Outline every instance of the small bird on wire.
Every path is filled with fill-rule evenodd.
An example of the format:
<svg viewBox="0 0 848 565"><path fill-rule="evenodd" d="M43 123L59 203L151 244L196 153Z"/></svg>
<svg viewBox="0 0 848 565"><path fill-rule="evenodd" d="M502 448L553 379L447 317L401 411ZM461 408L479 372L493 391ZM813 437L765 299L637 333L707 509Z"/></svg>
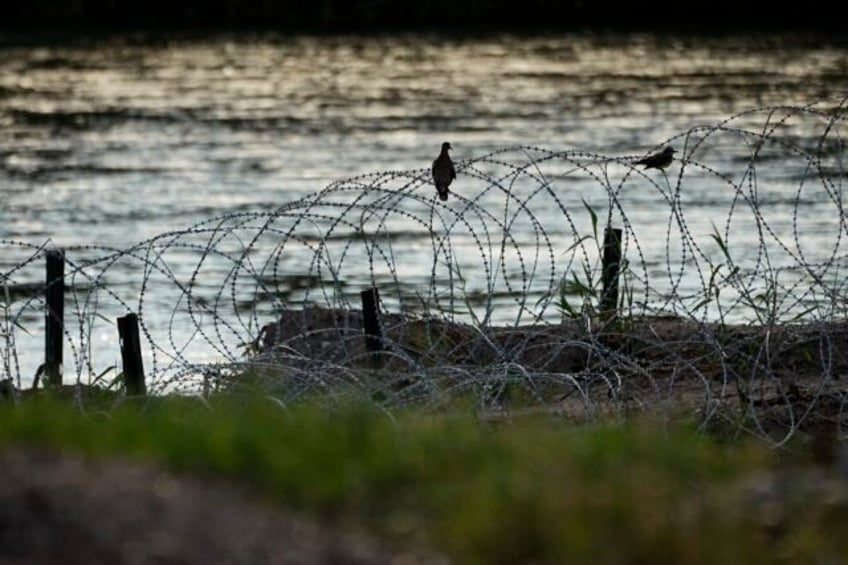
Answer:
<svg viewBox="0 0 848 565"><path fill-rule="evenodd" d="M450 142L444 142L441 147L440 155L434 161L432 165L432 173L435 186L439 195L440 200L447 201L448 197L448 188L451 183L456 177L456 173L448 152L451 148Z"/></svg>
<svg viewBox="0 0 848 565"><path fill-rule="evenodd" d="M660 169L665 169L671 164L674 158L673 154L677 151L670 146L666 146L662 151L643 158L633 163L636 165L644 165L645 169L655 168Z"/></svg>

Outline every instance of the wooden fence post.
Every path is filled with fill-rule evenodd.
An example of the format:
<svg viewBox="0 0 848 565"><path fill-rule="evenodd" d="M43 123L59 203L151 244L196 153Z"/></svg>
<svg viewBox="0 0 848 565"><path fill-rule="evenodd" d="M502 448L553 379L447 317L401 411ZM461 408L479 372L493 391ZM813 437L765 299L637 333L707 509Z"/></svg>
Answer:
<svg viewBox="0 0 848 565"><path fill-rule="evenodd" d="M379 294L377 288L372 288L361 292L361 298L363 313L363 325L365 336L365 340L366 350L371 354L372 360L378 361L382 359L380 353L384 350L383 343L383 336L379 316Z"/></svg>
<svg viewBox="0 0 848 565"><path fill-rule="evenodd" d="M117 319L121 353L123 365L123 375L127 396L146 396L146 388L141 350L137 315L133 312Z"/></svg>
<svg viewBox="0 0 848 565"><path fill-rule="evenodd" d="M46 252L45 309L45 361L44 366L45 386L61 386L62 382L63 347L64 295L64 286L65 258L62 250L56 249Z"/></svg>
<svg viewBox="0 0 848 565"><path fill-rule="evenodd" d="M617 314L619 299L619 286L618 282L620 271L622 255L621 241L622 237L622 229L606 227L604 234L602 265L602 292L599 307L601 315L608 318L614 318Z"/></svg>

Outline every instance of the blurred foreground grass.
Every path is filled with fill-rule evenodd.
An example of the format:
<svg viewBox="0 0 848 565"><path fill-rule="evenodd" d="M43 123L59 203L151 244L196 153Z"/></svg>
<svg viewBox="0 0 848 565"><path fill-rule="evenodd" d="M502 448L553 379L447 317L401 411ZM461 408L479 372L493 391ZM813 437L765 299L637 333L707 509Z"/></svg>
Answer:
<svg viewBox="0 0 848 565"><path fill-rule="evenodd" d="M625 424L580 426L542 416L495 428L483 428L467 417L410 412L390 415L355 405L330 410L307 405L284 409L269 400L221 398L211 400L171 397L100 411L81 412L66 402L34 401L0 407L0 448L40 446L99 456L116 455L154 460L175 471L225 476L250 485L273 501L317 516L328 523L365 529L395 543L435 548L460 563L800 563L839 563L848 553L848 484L833 470L741 440L718 441L685 425L664 425L644 421Z"/></svg>

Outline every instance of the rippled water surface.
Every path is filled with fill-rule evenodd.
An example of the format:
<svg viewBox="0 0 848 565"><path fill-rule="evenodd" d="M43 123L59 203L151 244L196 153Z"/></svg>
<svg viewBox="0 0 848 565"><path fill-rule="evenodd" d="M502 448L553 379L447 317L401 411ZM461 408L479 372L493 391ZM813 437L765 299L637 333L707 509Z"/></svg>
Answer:
<svg viewBox="0 0 848 565"><path fill-rule="evenodd" d="M567 35L536 37L439 38L431 36L218 38L140 44L118 40L85 46L3 47L0 55L0 239L38 245L49 239L58 246L109 246L119 248L217 216L240 212L269 212L343 178L386 170L425 173L443 140L451 140L457 163L478 158L500 148L519 145L618 157L639 155L698 125L712 126L739 113L769 105L803 105L848 94L848 43L801 36L742 36L690 39L684 37ZM691 196L691 225L721 224L729 210L706 185ZM631 209L634 221L645 220L639 244L663 257L668 231L661 226L651 232L652 204L635 200ZM433 254L429 234L399 224L389 227L410 240L409 283L426 285L430 267L416 271L416 237L424 254ZM748 154L744 141L732 147L712 146L711 167L743 170ZM793 142L813 148L822 135L822 127L792 130ZM580 215L580 196L592 201L597 178L586 184L572 183L574 212ZM128 268L110 273L110 284L130 288L139 275ZM734 127L762 128L764 113L735 118ZM771 172L777 178L797 178L776 157ZM453 190L475 190L475 183L461 171ZM810 215L811 226L820 210L813 195L808 207L791 208ZM513 236L534 240L533 227L513 225ZM289 277L309 273L309 264L287 265ZM40 272L15 274L15 283L36 281ZM786 198L792 201L798 182L786 182ZM0 257L6 272L20 257ZM430 198L432 187L424 183L413 189ZM185 253L189 274L198 257ZM160 306L168 313L175 307L163 296ZM193 323L172 330L191 334ZM752 224L750 239L759 238ZM601 209L607 195L598 194Z"/></svg>
<svg viewBox="0 0 848 565"><path fill-rule="evenodd" d="M659 39L650 36L614 37L569 36L537 38L497 37L467 41L417 37L189 41L153 46L105 44L94 47L4 48L0 54L0 189L4 198L0 228L3 237L21 239L53 238L57 243L131 242L223 212L267 208L320 189L334 179L379 170L427 167L444 138L453 141L455 159L470 158L502 146L522 144L591 150L610 154L643 152L678 132L765 104L806 104L828 94L848 92L848 49L790 36L701 40Z"/></svg>

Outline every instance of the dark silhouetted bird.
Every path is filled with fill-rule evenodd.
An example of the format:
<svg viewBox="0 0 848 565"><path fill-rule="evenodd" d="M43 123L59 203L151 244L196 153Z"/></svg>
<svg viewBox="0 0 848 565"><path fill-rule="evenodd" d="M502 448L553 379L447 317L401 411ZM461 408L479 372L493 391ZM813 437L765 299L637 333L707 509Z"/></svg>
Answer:
<svg viewBox="0 0 848 565"><path fill-rule="evenodd" d="M451 183L456 177L456 173L448 152L451 148L450 142L444 142L441 147L441 151L438 157L434 161L432 165L432 172L434 183L439 195L440 200L445 201L448 199L448 188Z"/></svg>
<svg viewBox="0 0 848 565"><path fill-rule="evenodd" d="M655 168L660 169L664 169L670 165L674 159L673 154L677 151L670 146L667 146L660 152L646 157L635 162L636 165L644 165L645 169Z"/></svg>

